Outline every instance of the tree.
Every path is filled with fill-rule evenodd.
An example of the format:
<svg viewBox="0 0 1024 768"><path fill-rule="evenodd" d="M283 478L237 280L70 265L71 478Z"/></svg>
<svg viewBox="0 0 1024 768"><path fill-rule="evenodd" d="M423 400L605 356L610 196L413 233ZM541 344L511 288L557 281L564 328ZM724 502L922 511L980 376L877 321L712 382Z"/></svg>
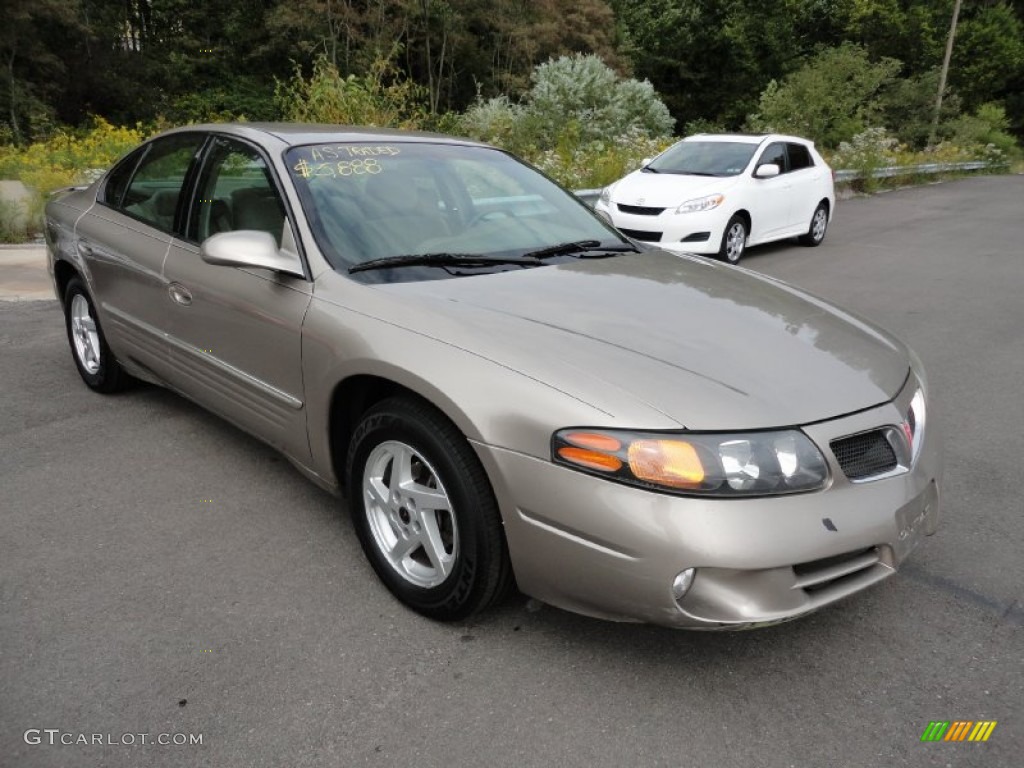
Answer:
<svg viewBox="0 0 1024 768"><path fill-rule="evenodd" d="M870 127L879 125L885 89L893 84L903 65L898 60L887 58L872 63L865 48L851 43L844 43L840 47L824 49L802 67L779 82L773 80L761 95L757 112L749 118L749 128L761 131L782 131L808 137L826 146L833 147Z"/></svg>
<svg viewBox="0 0 1024 768"><path fill-rule="evenodd" d="M54 104L60 93L59 84L65 71L64 63L54 50L53 37L79 28L77 16L77 3L66 3L59 0L36 0L29 4L22 0L0 0L0 62L4 70L1 93L6 107L5 118L14 143L20 143L45 129L54 116Z"/></svg>

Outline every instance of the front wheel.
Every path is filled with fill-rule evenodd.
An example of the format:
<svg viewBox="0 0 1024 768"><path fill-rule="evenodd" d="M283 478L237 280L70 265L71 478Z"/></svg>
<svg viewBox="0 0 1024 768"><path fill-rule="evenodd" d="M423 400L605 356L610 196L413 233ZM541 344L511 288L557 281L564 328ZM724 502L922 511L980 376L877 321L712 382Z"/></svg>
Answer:
<svg viewBox="0 0 1024 768"><path fill-rule="evenodd" d="M742 217L735 215L729 221L724 232L719 253L719 257L731 264L739 264L745 250L748 233L746 223Z"/></svg>
<svg viewBox="0 0 1024 768"><path fill-rule="evenodd" d="M75 364L84 382L95 391L106 394L118 391L126 387L130 380L107 345L92 301L82 280L76 277L69 281L64 296L66 329Z"/></svg>
<svg viewBox="0 0 1024 768"><path fill-rule="evenodd" d="M819 204L814 213L807 233L800 237L800 243L809 247L817 247L824 240L828 224L828 208L824 202Z"/></svg>
<svg viewBox="0 0 1024 768"><path fill-rule="evenodd" d="M399 398L382 401L368 412L354 432L348 456L347 476L354 527L369 562L390 591L405 605L430 618L448 621L461 620L487 607L501 597L511 580L511 570L498 507L484 470L468 443L453 424L431 407L411 399Z"/></svg>

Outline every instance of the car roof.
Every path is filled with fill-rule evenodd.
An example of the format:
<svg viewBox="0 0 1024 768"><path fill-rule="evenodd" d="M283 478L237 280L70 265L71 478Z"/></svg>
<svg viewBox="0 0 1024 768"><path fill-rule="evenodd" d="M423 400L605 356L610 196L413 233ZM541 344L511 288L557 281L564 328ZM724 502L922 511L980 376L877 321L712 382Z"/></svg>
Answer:
<svg viewBox="0 0 1024 768"><path fill-rule="evenodd" d="M729 133L725 134L696 134L686 137L684 141L698 140L703 141L758 144L771 141L784 141L795 142L809 145L813 145L812 141L804 138L781 134L754 134Z"/></svg>
<svg viewBox="0 0 1024 768"><path fill-rule="evenodd" d="M262 122L240 122L236 123L217 123L182 126L160 134L165 135L182 132L210 132L234 135L265 142L269 138L288 146L334 142L384 141L488 146L483 143L434 133L385 128L306 123Z"/></svg>

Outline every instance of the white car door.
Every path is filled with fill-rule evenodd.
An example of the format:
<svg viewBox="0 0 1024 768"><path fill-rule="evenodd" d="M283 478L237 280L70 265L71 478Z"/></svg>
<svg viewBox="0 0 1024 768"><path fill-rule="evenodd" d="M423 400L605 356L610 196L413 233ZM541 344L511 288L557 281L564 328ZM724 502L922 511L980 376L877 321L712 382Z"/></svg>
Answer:
<svg viewBox="0 0 1024 768"><path fill-rule="evenodd" d="M791 227L791 182L788 172L786 148L784 143L777 142L768 145L762 152L755 165L754 174L761 165L776 164L780 167L780 175L770 178L758 178L752 175L750 180L749 211L751 215L751 227L748 244L751 245L773 239Z"/></svg>
<svg viewBox="0 0 1024 768"><path fill-rule="evenodd" d="M790 223L792 231L805 232L809 229L812 216L818 204L826 195L823 182L824 174L828 172L823 167L815 165L811 154L807 147L801 144L791 142L786 145L788 154L791 204L790 209Z"/></svg>

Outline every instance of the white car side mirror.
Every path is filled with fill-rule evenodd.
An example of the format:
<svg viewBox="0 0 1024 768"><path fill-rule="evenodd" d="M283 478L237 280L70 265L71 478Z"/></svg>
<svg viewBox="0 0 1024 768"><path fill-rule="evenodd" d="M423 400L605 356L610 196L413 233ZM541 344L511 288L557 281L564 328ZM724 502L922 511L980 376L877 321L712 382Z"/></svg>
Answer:
<svg viewBox="0 0 1024 768"><path fill-rule="evenodd" d="M778 164L772 163L768 163L759 166L755 169L754 176L757 178L772 178L780 175L781 170Z"/></svg>
<svg viewBox="0 0 1024 768"><path fill-rule="evenodd" d="M647 157L649 158L644 158L641 162L640 166L641 168L645 167L651 163L653 158Z"/></svg>

